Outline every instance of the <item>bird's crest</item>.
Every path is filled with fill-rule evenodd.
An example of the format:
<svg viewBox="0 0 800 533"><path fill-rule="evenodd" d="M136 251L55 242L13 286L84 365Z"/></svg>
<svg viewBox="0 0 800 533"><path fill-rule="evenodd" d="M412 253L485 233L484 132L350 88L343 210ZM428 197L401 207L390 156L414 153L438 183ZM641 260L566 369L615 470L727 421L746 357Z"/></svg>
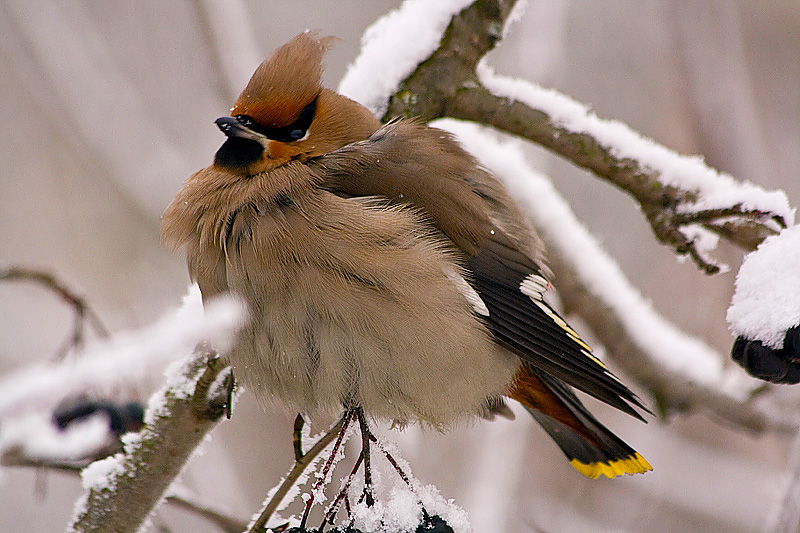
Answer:
<svg viewBox="0 0 800 533"><path fill-rule="evenodd" d="M231 110L231 115L247 115L264 127L280 127L292 123L304 108L318 96L321 90L322 58L332 43L333 37L318 37L317 32L307 31L298 35L277 50L258 67Z"/></svg>

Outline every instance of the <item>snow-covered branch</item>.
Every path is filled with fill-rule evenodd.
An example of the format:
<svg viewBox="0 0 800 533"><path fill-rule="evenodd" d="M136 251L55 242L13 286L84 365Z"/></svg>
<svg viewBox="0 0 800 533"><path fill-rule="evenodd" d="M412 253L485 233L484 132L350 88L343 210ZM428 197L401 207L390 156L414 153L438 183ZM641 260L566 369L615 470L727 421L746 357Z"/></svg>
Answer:
<svg viewBox="0 0 800 533"><path fill-rule="evenodd" d="M218 358L217 353L206 344L201 344L186 360L176 363L162 391L151 397L146 413L145 426L140 433L127 435L122 452L92 464L83 471L82 478L87 494L77 505L74 519L68 531L120 532L137 531L160 501L169 486L182 469L195 449L224 414L228 403L228 385L233 378L229 368Z"/></svg>
<svg viewBox="0 0 800 533"><path fill-rule="evenodd" d="M479 122L538 143L626 191L636 199L659 241L671 247L680 255L689 255L705 273L718 273L721 268L709 255L720 236L746 250L752 250L766 237L793 223L794 213L781 191L766 191L755 185L738 181L705 165L701 158L682 156L641 136L623 124L598 118L587 107L551 90L546 90L529 82L498 77L482 63L482 58L502 36L502 29L511 15L516 2L512 0L478 0L453 16L439 43L398 81L397 88L389 97L384 117L389 118L400 115L417 116L427 120L450 117ZM372 104L373 111L385 111L376 101L385 91L384 86L397 76L384 76L379 87L350 95ZM392 39L386 37L365 42L364 58L375 56ZM351 88L358 76L352 71L341 85L345 89Z"/></svg>
<svg viewBox="0 0 800 533"><path fill-rule="evenodd" d="M135 332L119 334L87 348L72 361L33 366L6 376L0 383L0 423L0 460L4 466L39 466L74 471L95 458L104 458L87 466L82 475L88 494L77 511L72 529L76 531L135 531L156 505L189 456L230 405L228 386L233 378L214 350L200 340L207 339L224 346L240 324L243 308L231 299L216 300L203 309L199 290L196 285L191 288L182 308ZM141 406L135 424L126 423L127 405L117 408L114 404L87 400L78 408L70 409L71 401L123 383L128 385L162 369L172 362L165 387L151 398L145 419L146 424L140 433L119 434L141 428ZM190 353L189 357L174 364L176 354Z"/></svg>
<svg viewBox="0 0 800 533"><path fill-rule="evenodd" d="M225 343L239 326L242 316L242 307L231 298L216 299L203 309L199 290L195 284L185 299L182 308L161 318L154 323L138 331L117 334L108 340L91 345L72 362L55 365L43 364L31 366L5 376L0 382L0 419L17 414L23 410L46 405L51 407L68 397L85 394L87 390L106 389L121 384L128 384L162 370L166 365L175 360L176 354L187 353L201 340L207 340L217 345Z"/></svg>
<svg viewBox="0 0 800 533"><path fill-rule="evenodd" d="M719 235L745 250L752 250L765 238L793 222L793 213L784 194L779 191L767 191L750 183L742 183L705 165L701 158L682 156L641 136L622 123L599 119L586 107L563 95L522 80L514 80L497 76L483 63L477 68L482 85L459 90L448 109L449 116L480 122L539 143L627 192L636 199L659 241L671 247L680 255L689 255L701 269L710 274L719 272L721 268L710 256Z"/></svg>

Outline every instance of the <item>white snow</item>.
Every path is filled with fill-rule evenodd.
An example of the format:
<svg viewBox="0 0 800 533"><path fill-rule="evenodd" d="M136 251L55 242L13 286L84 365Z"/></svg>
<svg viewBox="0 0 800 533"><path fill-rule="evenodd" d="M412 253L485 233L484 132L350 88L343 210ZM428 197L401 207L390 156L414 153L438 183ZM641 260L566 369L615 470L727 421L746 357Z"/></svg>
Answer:
<svg viewBox="0 0 800 533"><path fill-rule="evenodd" d="M727 315L730 330L733 335L761 341L768 347L779 349L783 346L785 332L793 326L800 325L800 226L793 226L785 229L778 235L767 238L755 251L747 255L737 275L735 290Z"/></svg>
<svg viewBox="0 0 800 533"><path fill-rule="evenodd" d="M363 34L360 54L350 66L339 85L338 92L364 105L378 117L385 112L389 97L397 88L400 82L413 72L419 63L428 57L438 47L443 33L453 16L475 0L406 0L399 8L388 13L372 24Z"/></svg>
<svg viewBox="0 0 800 533"><path fill-rule="evenodd" d="M528 6L528 0L519 0L514 5L511 12L507 18L503 29L502 36L505 39L510 31L512 26L523 19Z"/></svg>
<svg viewBox="0 0 800 533"><path fill-rule="evenodd" d="M434 485L423 485L413 476L410 466L400 455L399 448L392 442L388 441L383 437L379 437L375 445L379 450L373 452L373 485L376 494L382 492L382 470L392 481L392 485L388 490L388 496L376 498L375 506L369 507L363 502L353 506L353 525L366 533L377 533L414 532L422 520L424 508L430 516L437 515L443 518L453 529L456 533L469 533L473 531L468 514L451 500L444 499ZM385 457L387 451L408 478L409 484L404 483ZM349 490L351 495L360 494L364 484L354 483ZM376 468L376 465L384 465L383 469Z"/></svg>
<svg viewBox="0 0 800 533"><path fill-rule="evenodd" d="M63 430L59 430L52 421L49 413L36 412L8 420L4 420L0 432L0 455L10 452L19 453L24 457L33 460L62 461L78 461L94 455L111 444L115 439L110 430L108 415L104 413L96 413L83 420L74 421Z"/></svg>
<svg viewBox="0 0 800 533"><path fill-rule="evenodd" d="M755 385L751 380L742 379L740 373L726 372L723 367L724 357L700 340L687 335L656 312L653 307L626 278L618 265L602 248L598 242L575 217L565 200L556 192L549 179L529 168L520 149L518 141L501 142L495 133L471 123L447 119L436 121L433 125L455 133L464 146L501 180L530 217L537 228L575 267L583 283L619 316L630 337L661 367L680 374L695 382L721 391L739 399L744 399Z"/></svg>
<svg viewBox="0 0 800 533"><path fill-rule="evenodd" d="M122 454L118 454L93 462L81 471L81 475L82 485L87 491L93 489L97 490L106 487L112 487L115 485L114 480L124 473L124 468L122 462Z"/></svg>
<svg viewBox="0 0 800 533"><path fill-rule="evenodd" d="M483 60L476 70L482 84L494 94L516 100L547 113L555 124L573 132L590 134L617 157L634 159L646 168L658 172L662 183L675 186L685 190L695 190L700 192L699 201L681 206L683 212L693 212L701 210L728 207L739 204L748 209L756 209L781 215L790 225L794 219L794 210L790 208L788 199L783 191L768 191L748 181L739 182L727 173L720 172L706 165L701 156L686 156L678 154L640 135L622 122L600 119L586 106L555 90L543 88L532 82L497 75Z"/></svg>
<svg viewBox="0 0 800 533"><path fill-rule="evenodd" d="M73 362L67 362L57 365L37 364L5 376L0 383L0 416L6 417L13 409L40 401L52 404L71 394L81 393L92 387L129 383L136 377L160 369L179 355L189 352L200 340L207 340L219 346L232 336L240 324L244 314L241 305L228 297L208 303L203 313L200 302L198 289L194 286L181 309L164 316L151 325L132 332L118 334L108 341L91 345Z"/></svg>
<svg viewBox="0 0 800 533"><path fill-rule="evenodd" d="M373 506L367 506L365 502L361 502L353 506L353 520L356 527L367 533L401 532L414 533L422 518L422 510L419 500L414 493L406 487L395 486L386 499L376 500Z"/></svg>
<svg viewBox="0 0 800 533"><path fill-rule="evenodd" d="M416 492L425 508L432 516L437 515L444 519L453 529L455 533L468 533L473 531L467 512L456 504L453 499L445 499L434 485L425 485L416 488Z"/></svg>

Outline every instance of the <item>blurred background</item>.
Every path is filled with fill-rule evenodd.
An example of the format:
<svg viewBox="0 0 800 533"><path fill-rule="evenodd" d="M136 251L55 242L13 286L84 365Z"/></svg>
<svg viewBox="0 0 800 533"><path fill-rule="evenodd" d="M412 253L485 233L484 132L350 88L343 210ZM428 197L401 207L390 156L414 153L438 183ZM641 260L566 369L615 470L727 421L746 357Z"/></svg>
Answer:
<svg viewBox="0 0 800 533"><path fill-rule="evenodd" d="M362 30L400 1L308 0L174 1L0 0L0 264L37 267L53 273L86 297L112 332L135 328L178 306L189 282L182 256L158 246L158 217L186 177L209 163L223 139L212 120L226 113L256 65L275 48L304 29L318 29L341 39L327 57L326 85L334 88L358 50ZM751 1L614 0L531 0L525 14L489 60L499 73L527 78L591 105L600 117L618 120L678 152L702 154L712 166L768 188L784 188L792 205L800 204L800 4L795 0ZM608 426L646 456L656 470L644 476L591 481L577 473L530 417L462 427L444 435L412 429L392 433L418 477L468 509L476 531L758 531L771 521L786 482L790 439L784 435L747 433L720 423L702 411L644 425L593 401L589 406ZM551 177L585 224L600 238L630 278L665 316L726 354L733 344L724 319L741 253L723 244L718 255L733 271L710 279L657 243L633 201L619 191L536 147L529 147L529 163ZM291 463L291 414L261 411L245 393L230 420L220 424L181 478L189 489L246 519ZM50 293L30 283L0 283L0 374L52 356L71 329L71 311ZM8 468L0 472L0 531L33 532L62 531L82 490L76 475ZM163 508L158 516L174 531L215 531L209 524L179 511ZM125 395L145 397L159 382L157 377Z"/></svg>

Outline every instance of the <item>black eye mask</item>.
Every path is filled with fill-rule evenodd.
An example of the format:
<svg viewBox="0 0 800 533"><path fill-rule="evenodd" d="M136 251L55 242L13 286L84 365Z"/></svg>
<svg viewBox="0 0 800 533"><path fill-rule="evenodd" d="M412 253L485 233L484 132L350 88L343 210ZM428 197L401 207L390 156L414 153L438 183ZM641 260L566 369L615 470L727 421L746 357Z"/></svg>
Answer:
<svg viewBox="0 0 800 533"><path fill-rule="evenodd" d="M253 118L248 115L235 115L234 118L243 126L263 135L271 140L283 142L293 142L304 138L314 118L317 105L317 97L312 102L305 106L295 121L287 126L279 127L266 127L256 122Z"/></svg>

